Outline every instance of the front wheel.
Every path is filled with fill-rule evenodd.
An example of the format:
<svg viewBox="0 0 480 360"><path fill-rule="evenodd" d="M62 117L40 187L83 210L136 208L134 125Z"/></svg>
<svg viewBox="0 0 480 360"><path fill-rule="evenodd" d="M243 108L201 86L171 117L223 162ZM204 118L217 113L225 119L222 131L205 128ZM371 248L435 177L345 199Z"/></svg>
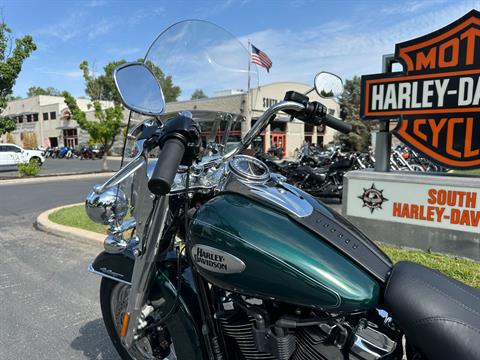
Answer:
<svg viewBox="0 0 480 360"><path fill-rule="evenodd" d="M122 320L127 308L129 293L130 295L130 286L122 283L105 278L101 278L100 297L101 309L105 325L110 338L117 351L123 360L141 360L154 359L175 360L177 359L173 345L167 330L165 329L162 336L164 347L167 340L171 345L165 349L160 348L160 340L157 333L145 336L137 341L131 349L127 350L122 344L119 336L122 325Z"/></svg>
<svg viewBox="0 0 480 360"><path fill-rule="evenodd" d="M39 160L41 159L37 157L33 157L29 160L30 164L36 164L37 166L41 166L42 164L41 160Z"/></svg>

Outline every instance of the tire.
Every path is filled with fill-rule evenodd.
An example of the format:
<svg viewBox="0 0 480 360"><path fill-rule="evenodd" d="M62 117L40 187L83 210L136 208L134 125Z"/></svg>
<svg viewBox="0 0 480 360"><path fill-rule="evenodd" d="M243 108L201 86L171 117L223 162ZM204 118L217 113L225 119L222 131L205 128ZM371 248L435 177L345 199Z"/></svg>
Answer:
<svg viewBox="0 0 480 360"><path fill-rule="evenodd" d="M29 161L30 164L37 164L39 166L43 165L42 164L41 159L37 157L32 157Z"/></svg>
<svg viewBox="0 0 480 360"><path fill-rule="evenodd" d="M150 358L144 355L143 355L138 346L129 350L129 352L122 344L119 335L121 325L121 321L127 305L130 286L122 283L105 278L102 277L100 289L100 302L104 323L110 338L122 360L145 360ZM147 352L151 352L151 347L149 341L144 337L143 350ZM174 349L171 346L171 354L164 360L177 360ZM162 359L157 357L154 359Z"/></svg>

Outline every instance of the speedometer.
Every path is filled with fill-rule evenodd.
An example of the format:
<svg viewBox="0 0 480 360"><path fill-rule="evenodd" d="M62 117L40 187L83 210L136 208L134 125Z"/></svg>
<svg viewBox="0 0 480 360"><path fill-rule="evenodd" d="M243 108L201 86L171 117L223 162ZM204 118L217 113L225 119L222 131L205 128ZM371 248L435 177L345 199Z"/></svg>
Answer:
<svg viewBox="0 0 480 360"><path fill-rule="evenodd" d="M250 181L264 181L269 179L270 175L268 167L264 163L257 159L253 157L245 155L237 155L229 162L229 166L233 173L240 177Z"/></svg>

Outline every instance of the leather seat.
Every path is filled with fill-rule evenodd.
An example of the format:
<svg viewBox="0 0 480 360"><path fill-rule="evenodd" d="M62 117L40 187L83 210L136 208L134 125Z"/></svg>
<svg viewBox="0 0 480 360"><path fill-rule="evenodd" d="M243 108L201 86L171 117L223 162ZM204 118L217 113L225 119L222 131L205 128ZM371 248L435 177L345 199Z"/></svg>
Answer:
<svg viewBox="0 0 480 360"><path fill-rule="evenodd" d="M388 281L385 293L385 299L386 308L405 333L407 338L407 342L413 345L429 360L475 360L480 359L480 291L448 277L434 270L409 262L400 262L394 266L392 273Z"/></svg>

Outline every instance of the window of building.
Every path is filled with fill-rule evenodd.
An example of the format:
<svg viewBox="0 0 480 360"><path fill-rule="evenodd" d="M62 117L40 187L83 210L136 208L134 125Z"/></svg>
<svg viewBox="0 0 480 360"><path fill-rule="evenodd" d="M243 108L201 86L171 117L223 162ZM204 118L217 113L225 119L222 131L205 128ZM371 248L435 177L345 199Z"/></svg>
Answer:
<svg viewBox="0 0 480 360"><path fill-rule="evenodd" d="M323 145L324 137L322 136L317 136L317 144L316 142L317 147L323 147L324 143Z"/></svg>
<svg viewBox="0 0 480 360"><path fill-rule="evenodd" d="M49 112L45 112L44 114L43 112L43 120L46 121L44 120L49 120L48 113Z"/></svg>
<svg viewBox="0 0 480 360"><path fill-rule="evenodd" d="M56 112L50 112L50 119L55 120L56 118Z"/></svg>
<svg viewBox="0 0 480 360"><path fill-rule="evenodd" d="M26 116L26 121L28 122L32 122L32 116L33 115L29 114L27 115Z"/></svg>
<svg viewBox="0 0 480 360"><path fill-rule="evenodd" d="M38 113L34 113L36 114L33 114L33 120L34 122L38 122L39 118L38 120Z"/></svg>
<svg viewBox="0 0 480 360"><path fill-rule="evenodd" d="M314 125L309 124L305 123L304 126L304 133L307 134L312 134L314 131Z"/></svg>
<svg viewBox="0 0 480 360"><path fill-rule="evenodd" d="M21 115L16 117L18 118L17 119L18 123L23 123L23 116Z"/></svg>
<svg viewBox="0 0 480 360"><path fill-rule="evenodd" d="M286 133L287 129L287 122L278 121L274 121L270 126L270 131L276 133Z"/></svg>

